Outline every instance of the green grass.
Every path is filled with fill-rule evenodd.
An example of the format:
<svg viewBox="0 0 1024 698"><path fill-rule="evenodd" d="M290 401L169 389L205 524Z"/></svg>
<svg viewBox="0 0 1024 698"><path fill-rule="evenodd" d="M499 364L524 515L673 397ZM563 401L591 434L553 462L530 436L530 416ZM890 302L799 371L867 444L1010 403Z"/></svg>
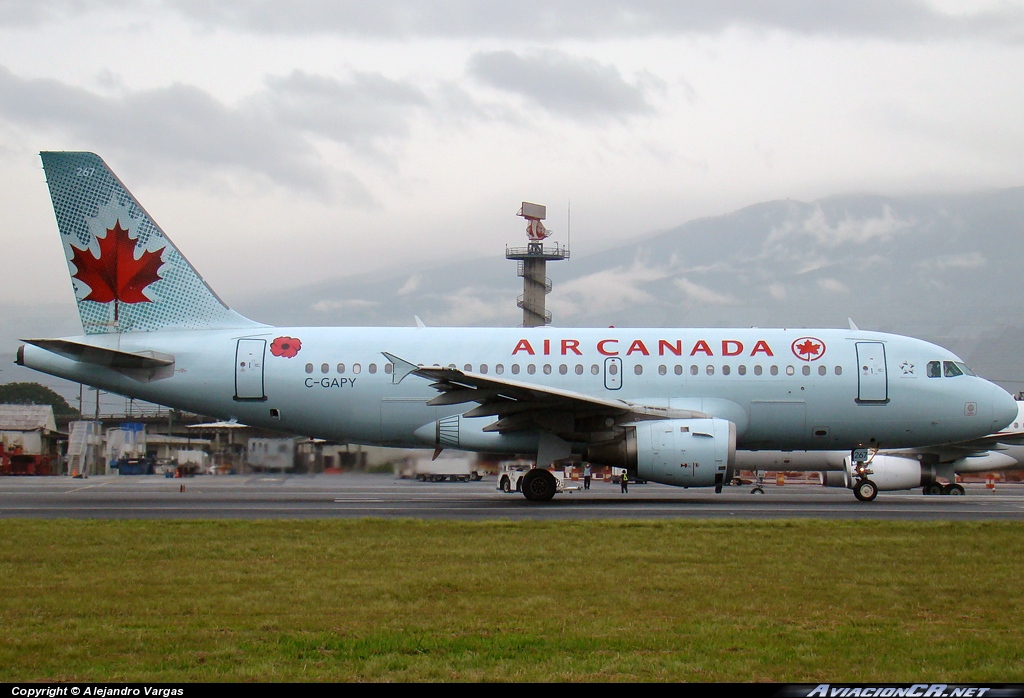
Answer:
<svg viewBox="0 0 1024 698"><path fill-rule="evenodd" d="M610 681L901 682L936 679L948 682L1024 682L1024 523L764 522L736 521L480 523L373 520L254 522L53 521L0 520L0 681Z"/></svg>

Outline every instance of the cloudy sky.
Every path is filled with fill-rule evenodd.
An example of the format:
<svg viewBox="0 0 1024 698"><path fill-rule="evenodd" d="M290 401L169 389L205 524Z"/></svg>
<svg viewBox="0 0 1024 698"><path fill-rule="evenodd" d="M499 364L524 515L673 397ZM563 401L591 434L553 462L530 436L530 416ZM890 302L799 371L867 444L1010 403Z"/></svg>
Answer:
<svg viewBox="0 0 1024 698"><path fill-rule="evenodd" d="M703 216L723 214L758 201L858 192L895 194L1024 185L1024 2L936 0L735 0L712 3L683 0L523 0L514 3L483 0L346 1L0 0L0 303L63 303L73 313L72 297L37 152L41 150L95 150L105 159L225 300L384 267L502 254L503 244L525 240L516 211L522 199L547 204L550 226L564 242L570 201L574 256Z"/></svg>

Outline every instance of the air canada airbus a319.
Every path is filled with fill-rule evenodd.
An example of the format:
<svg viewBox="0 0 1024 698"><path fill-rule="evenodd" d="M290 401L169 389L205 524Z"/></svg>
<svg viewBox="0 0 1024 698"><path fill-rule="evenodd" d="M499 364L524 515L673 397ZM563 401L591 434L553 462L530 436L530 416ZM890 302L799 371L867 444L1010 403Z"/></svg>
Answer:
<svg viewBox="0 0 1024 698"><path fill-rule="evenodd" d="M98 155L81 152L43 152L41 156L85 335L55 339L26 339L18 351L18 364L63 378L164 405L272 429L352 443L535 455L540 466L578 455L588 462L625 468L634 476L669 485L720 487L731 478L737 449L865 450L907 448L969 441L1003 429L1018 413L1011 395L975 375L959 358L939 346L902 336L849 329L745 329L371 328L271 327L242 317L222 302ZM524 478L523 492L530 501L550 500L556 490L555 478L542 466ZM857 497L871 500L877 491L866 470L858 473Z"/></svg>

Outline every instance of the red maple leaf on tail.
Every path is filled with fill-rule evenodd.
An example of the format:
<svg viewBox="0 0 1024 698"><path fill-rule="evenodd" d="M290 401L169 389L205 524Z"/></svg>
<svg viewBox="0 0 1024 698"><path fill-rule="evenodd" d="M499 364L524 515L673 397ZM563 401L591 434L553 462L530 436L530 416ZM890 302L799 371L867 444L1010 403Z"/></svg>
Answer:
<svg viewBox="0 0 1024 698"><path fill-rule="evenodd" d="M163 263L161 259L161 251L143 251L139 259L134 258L137 241L128 237L128 231L122 228L118 219L113 228L108 229L105 238L97 238L100 250L98 258L87 250L80 250L72 245L73 255L71 262L77 267L73 277L89 287L90 293L82 299L102 303L114 301L129 303L153 302L143 294L143 290L152 283L161 279L158 272Z"/></svg>

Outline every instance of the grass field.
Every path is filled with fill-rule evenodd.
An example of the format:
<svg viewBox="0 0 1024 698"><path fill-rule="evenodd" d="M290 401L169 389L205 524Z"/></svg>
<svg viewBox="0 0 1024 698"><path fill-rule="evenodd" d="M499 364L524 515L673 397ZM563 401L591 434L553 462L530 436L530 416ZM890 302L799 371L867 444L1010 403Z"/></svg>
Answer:
<svg viewBox="0 0 1024 698"><path fill-rule="evenodd" d="M535 681L1024 682L1024 523L771 522L733 521L490 523L367 520L256 522L56 521L0 520L0 681Z"/></svg>

